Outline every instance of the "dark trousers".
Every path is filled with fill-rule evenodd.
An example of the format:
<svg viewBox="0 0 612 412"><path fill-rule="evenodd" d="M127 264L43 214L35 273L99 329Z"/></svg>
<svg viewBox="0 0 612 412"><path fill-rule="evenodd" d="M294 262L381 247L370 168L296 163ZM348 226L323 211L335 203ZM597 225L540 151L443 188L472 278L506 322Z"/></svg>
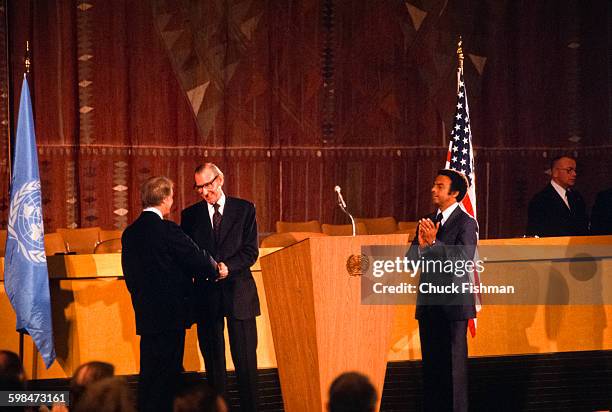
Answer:
<svg viewBox="0 0 612 412"><path fill-rule="evenodd" d="M227 317L227 323L231 354L237 377L241 411L246 412L257 411L258 398L257 393L257 359L256 355L257 341L256 319L238 320ZM214 320L208 320L197 323L198 339L202 355L204 359L207 376L210 384L216 391L225 396L227 380L225 353L224 326L224 318L220 317Z"/></svg>
<svg viewBox="0 0 612 412"><path fill-rule="evenodd" d="M418 320L422 356L424 411L448 411L463 412L468 410L467 345L467 320L450 321L440 317L425 317Z"/></svg>
<svg viewBox="0 0 612 412"><path fill-rule="evenodd" d="M171 331L155 334L146 334L141 336L140 345L140 372L138 390L138 406L140 412L159 411L164 412L173 410L173 401L183 368L182 364L183 360L185 333L184 329L179 331Z"/></svg>

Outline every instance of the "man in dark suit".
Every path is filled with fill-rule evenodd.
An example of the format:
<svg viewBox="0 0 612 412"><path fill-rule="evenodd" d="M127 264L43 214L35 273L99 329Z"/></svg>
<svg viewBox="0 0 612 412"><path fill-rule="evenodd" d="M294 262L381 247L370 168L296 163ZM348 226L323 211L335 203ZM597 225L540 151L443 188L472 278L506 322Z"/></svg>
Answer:
<svg viewBox="0 0 612 412"><path fill-rule="evenodd" d="M467 178L462 174L453 170L444 169L439 171L431 190L433 203L438 209L436 213L419 220L416 235L407 254L410 259L442 263L438 268L421 270L419 281L419 290L415 317L418 321L422 356L424 395L424 410L429 411L468 411L467 352L467 341L466 336L468 320L475 317L475 310L472 292L463 292L462 285L470 282L468 273L453 269L449 272L440 271L449 262L454 263L459 261L468 262L473 261L477 240L477 222L461 209L459 203L466 194L468 186ZM451 293L454 284L458 287L459 293Z"/></svg>
<svg viewBox="0 0 612 412"><path fill-rule="evenodd" d="M598 193L593 207L591 219L591 231L593 235L612 235L612 188Z"/></svg>
<svg viewBox="0 0 612 412"><path fill-rule="evenodd" d="M135 313L136 331L140 337L140 373L138 391L139 411L171 411L174 391L182 369L185 333L190 305L188 300L193 284L193 274L198 273L201 278L215 279L217 275L217 263L205 250L201 250L174 222L162 219L169 212L173 202L173 182L164 177L154 177L147 180L141 188L143 211L136 221L126 228L122 236L122 266L125 282L130 293ZM225 275L226 271L221 271L219 275Z"/></svg>
<svg viewBox="0 0 612 412"><path fill-rule="evenodd" d="M581 195L573 188L576 182L577 172L575 158L568 156L561 156L554 159L551 163L551 182L540 192L536 194L529 204L528 213L527 235L543 237L568 236L589 235L589 229L585 203Z"/></svg>
<svg viewBox="0 0 612 412"><path fill-rule="evenodd" d="M217 261L227 265L229 275L216 281L206 281L196 278L195 285L196 319L199 345L204 359L207 376L212 386L221 394L225 394L227 377L225 356L224 321L226 317L232 359L235 366L239 389L240 402L242 411L257 411L257 360L256 355L257 339L256 316L260 315L260 307L256 286L250 268L256 261L258 256L257 226L254 205L246 200L225 196L223 191L224 175L218 167L210 162L196 168L194 186L203 200L183 210L181 220L181 227L200 247L210 251Z"/></svg>

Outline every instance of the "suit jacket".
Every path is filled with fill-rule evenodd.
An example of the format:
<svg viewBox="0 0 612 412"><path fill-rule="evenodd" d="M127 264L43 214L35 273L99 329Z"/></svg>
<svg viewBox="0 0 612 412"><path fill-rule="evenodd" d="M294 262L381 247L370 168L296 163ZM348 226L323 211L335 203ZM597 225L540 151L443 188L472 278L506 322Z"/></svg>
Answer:
<svg viewBox="0 0 612 412"><path fill-rule="evenodd" d="M570 211L566 204L551 184L548 184L542 191L536 194L529 204L528 213L527 235L545 237L565 236L588 235L589 233L585 202L582 197L577 191L573 190L576 204L575 210Z"/></svg>
<svg viewBox="0 0 612 412"><path fill-rule="evenodd" d="M591 231L593 235L612 235L612 189L609 189L598 193L592 212Z"/></svg>
<svg viewBox="0 0 612 412"><path fill-rule="evenodd" d="M174 222L162 219L153 212L148 211L142 213L137 220L125 229L122 236L122 267L126 284L131 296L136 318L136 331L138 335L184 329L187 325L190 304L188 300L193 283L193 275L196 271L207 277L216 277L216 263L206 250L200 250L197 246Z"/></svg>
<svg viewBox="0 0 612 412"><path fill-rule="evenodd" d="M181 217L181 227L200 247L210 251L218 262L223 262L228 266L229 274L226 279L217 282L205 281L196 277L195 286L195 320L212 319L222 316L229 316L240 320L249 319L260 315L260 306L256 286L250 268L256 261L258 257L258 240L255 207L252 203L242 199L227 196L220 229L219 244L216 243L206 201L201 201L183 210Z"/></svg>
<svg viewBox="0 0 612 412"><path fill-rule="evenodd" d="M460 260L467 261L472 261L476 250L478 225L476 221L458 206L451 214L443 225L439 228L434 245L419 252L418 237L418 225L416 231L416 235L407 254L411 260L437 261L447 262ZM474 318L476 314L473 299L473 295L469 293L457 295L443 294L423 294L418 292L415 318L421 319L427 316L435 316L444 318L448 320L464 320ZM431 284L437 286L447 286L456 284L461 292L462 284L469 281L469 275L456 273L442 273L434 271L421 271L419 281L419 291L422 284ZM434 220L435 213L426 217Z"/></svg>

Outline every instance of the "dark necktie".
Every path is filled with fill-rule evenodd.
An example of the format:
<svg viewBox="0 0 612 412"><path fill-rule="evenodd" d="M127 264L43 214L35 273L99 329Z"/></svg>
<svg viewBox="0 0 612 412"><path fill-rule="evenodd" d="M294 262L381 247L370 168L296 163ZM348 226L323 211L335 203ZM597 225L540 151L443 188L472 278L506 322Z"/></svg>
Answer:
<svg viewBox="0 0 612 412"><path fill-rule="evenodd" d="M443 215L442 213L438 213L435 218L433 223L434 223L435 226L437 223L441 223L442 219L443 219Z"/></svg>
<svg viewBox="0 0 612 412"><path fill-rule="evenodd" d="M220 229L222 219L222 215L219 211L220 206L217 202L213 206L214 210L213 217L213 228L215 239L215 240L218 244L219 241Z"/></svg>

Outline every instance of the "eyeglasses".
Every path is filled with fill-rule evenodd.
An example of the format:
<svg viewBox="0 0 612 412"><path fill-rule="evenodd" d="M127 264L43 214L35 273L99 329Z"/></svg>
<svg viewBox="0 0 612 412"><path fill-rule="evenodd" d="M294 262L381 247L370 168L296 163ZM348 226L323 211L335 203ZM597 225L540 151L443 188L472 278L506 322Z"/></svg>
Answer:
<svg viewBox="0 0 612 412"><path fill-rule="evenodd" d="M194 183L193 188L198 191L203 190L212 190L213 188L213 184L215 181L219 176L220 175L216 175L210 182L205 183L201 185L198 185Z"/></svg>
<svg viewBox="0 0 612 412"><path fill-rule="evenodd" d="M556 168L556 169L565 171L568 174L576 173L577 175L577 169L572 167L567 167L569 168Z"/></svg>

